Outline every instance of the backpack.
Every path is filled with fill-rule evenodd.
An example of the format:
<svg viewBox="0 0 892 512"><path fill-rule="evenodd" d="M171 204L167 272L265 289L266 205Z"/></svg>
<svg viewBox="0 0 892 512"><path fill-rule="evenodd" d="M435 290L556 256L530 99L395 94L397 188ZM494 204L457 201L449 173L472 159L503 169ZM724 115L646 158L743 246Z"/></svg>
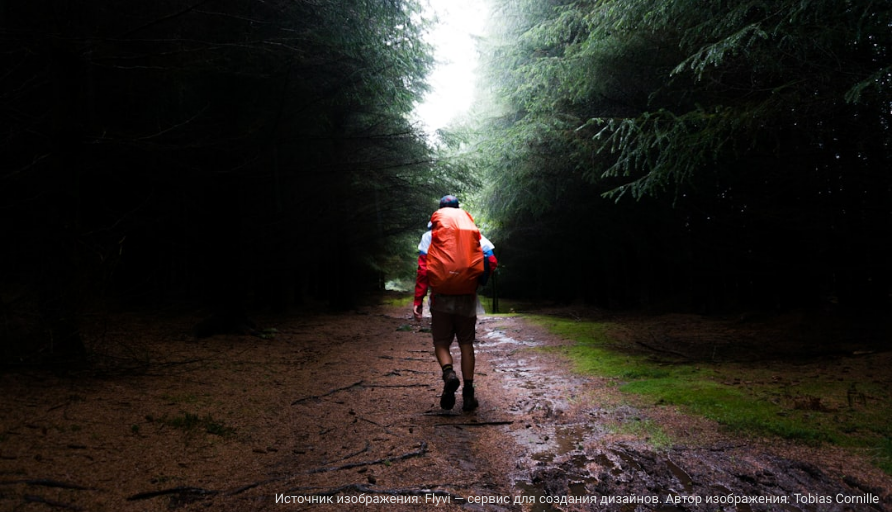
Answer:
<svg viewBox="0 0 892 512"><path fill-rule="evenodd" d="M480 243L481 235L470 214L463 210L448 207L437 210L431 217L432 229L431 243L427 256L427 273L431 289L436 293L446 295L460 295L476 293L479 278L484 272L484 258Z"/></svg>

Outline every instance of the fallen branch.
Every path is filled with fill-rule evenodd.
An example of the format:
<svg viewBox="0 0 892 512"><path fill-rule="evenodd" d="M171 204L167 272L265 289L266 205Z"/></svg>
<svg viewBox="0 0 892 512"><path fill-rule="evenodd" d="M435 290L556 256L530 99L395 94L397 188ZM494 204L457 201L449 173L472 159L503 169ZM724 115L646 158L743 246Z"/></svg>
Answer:
<svg viewBox="0 0 892 512"><path fill-rule="evenodd" d="M363 385L363 387L370 388L398 388L421 387L431 387L431 384L425 384L418 383L414 384L371 384Z"/></svg>
<svg viewBox="0 0 892 512"><path fill-rule="evenodd" d="M20 480L0 481L0 485L5 485L24 484L34 486L38 486L60 488L74 490L97 490L94 488L84 487L79 485L48 479L24 479Z"/></svg>
<svg viewBox="0 0 892 512"><path fill-rule="evenodd" d="M52 500L48 500L44 498L39 496L29 495L24 495L23 498L26 502L35 503L41 503L49 506L55 508L59 508L78 511L85 510L81 508L73 505Z"/></svg>
<svg viewBox="0 0 892 512"><path fill-rule="evenodd" d="M156 491L143 492L126 498L129 501L133 501L149 499L161 496L174 494L182 496L189 496L204 497L214 495L219 493L219 491L209 490L193 487L177 487Z"/></svg>
<svg viewBox="0 0 892 512"><path fill-rule="evenodd" d="M369 419L362 417L356 417L360 420L367 422L376 426L377 426L382 429L388 434L394 435L393 434L393 432L389 430L390 429L386 426Z"/></svg>
<svg viewBox="0 0 892 512"><path fill-rule="evenodd" d="M396 496L422 496L426 495L445 496L450 496L453 500L458 499L463 501L464 498L442 490L437 490L426 487L395 489L376 489L363 484L349 484L327 490L316 492L318 493L308 493L305 495L326 496L330 496L352 491L369 494L382 494ZM300 489L290 489L285 492L306 491L305 487Z"/></svg>
<svg viewBox="0 0 892 512"><path fill-rule="evenodd" d="M510 420L504 420L502 421L496 421L474 422L467 422L445 423L438 423L434 425L434 427L449 426L488 426L509 425L515 423Z"/></svg>
<svg viewBox="0 0 892 512"><path fill-rule="evenodd" d="M366 452L370 449L370 444L367 440L364 448L356 452L348 454L340 459L338 460L346 460ZM365 420L368 421L377 425L377 423L372 422L369 420Z"/></svg>
<svg viewBox="0 0 892 512"><path fill-rule="evenodd" d="M684 360L690 360L690 356L681 352L669 349L654 346L645 343L639 340L635 340L637 344L651 351L661 353L673 355L680 357ZM652 338L656 341L656 337L652 335Z"/></svg>
<svg viewBox="0 0 892 512"><path fill-rule="evenodd" d="M312 474L316 473L336 471L372 465L385 464L414 457L423 456L427 450L427 443L422 441L419 449L405 454L394 457L389 457L368 461L347 464L338 466L318 468L308 471L307 473Z"/></svg>
<svg viewBox="0 0 892 512"><path fill-rule="evenodd" d="M347 390L355 387L362 386L365 382L361 380L349 385L339 388L333 389L323 394L306 397L294 400L290 405L295 405L302 402L312 400L318 400L322 398L333 394L338 392Z"/></svg>
<svg viewBox="0 0 892 512"><path fill-rule="evenodd" d="M302 402L311 401L315 401L338 392L348 390L356 387L375 388L397 388L420 387L430 387L430 384L367 384L361 380L347 386L333 389L323 394L310 396L294 400L290 405L295 405Z"/></svg>
<svg viewBox="0 0 892 512"><path fill-rule="evenodd" d="M441 496L453 496L445 491L431 491L423 489L378 490L369 488L362 484L353 484L313 494L321 496L333 495L344 491L355 490L359 492L378 493L401 495L430 494ZM418 450L398 456L326 468L319 468L309 471L310 474L315 473L327 472L378 464L382 464L424 455L427 450L427 443L422 441ZM294 478L293 476L283 476L243 485L224 494L228 496L236 495L257 487L271 483L278 482ZM166 490L138 494L127 499L129 500L146 499L166 494L176 494L192 488L175 488ZM368 443L364 449L340 459L344 460L367 451L369 447ZM290 489L285 492L291 492L296 490L307 491L306 487L299 489ZM208 493L216 493L217 491L198 490Z"/></svg>
<svg viewBox="0 0 892 512"><path fill-rule="evenodd" d="M283 481L292 478L291 476L286 476L284 477L272 478L249 484L243 485L229 492L224 494L228 496L236 495L251 489L270 483Z"/></svg>

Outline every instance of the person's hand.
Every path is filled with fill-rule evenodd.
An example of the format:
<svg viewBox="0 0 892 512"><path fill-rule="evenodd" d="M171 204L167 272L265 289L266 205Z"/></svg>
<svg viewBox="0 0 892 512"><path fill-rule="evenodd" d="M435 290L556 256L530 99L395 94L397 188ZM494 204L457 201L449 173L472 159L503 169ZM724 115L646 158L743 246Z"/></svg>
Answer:
<svg viewBox="0 0 892 512"><path fill-rule="evenodd" d="M422 317L422 311L423 305L419 304L420 305L414 305L413 308L413 313L415 320L420 321Z"/></svg>

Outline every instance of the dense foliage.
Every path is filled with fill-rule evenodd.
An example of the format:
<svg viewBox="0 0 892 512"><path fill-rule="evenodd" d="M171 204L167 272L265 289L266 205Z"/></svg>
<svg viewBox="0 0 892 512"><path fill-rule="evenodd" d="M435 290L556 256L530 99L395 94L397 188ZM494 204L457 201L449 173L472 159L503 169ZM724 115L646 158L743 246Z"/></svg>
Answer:
<svg viewBox="0 0 892 512"><path fill-rule="evenodd" d="M888 308L890 288L888 240L892 234L892 181L890 177L892 104L892 3L863 0L700 2L677 0L498 1L494 2L491 36L481 48L486 75L477 122L472 124L479 168L486 170L488 217L500 220L500 248L506 252L503 283L512 293L629 306L669 303L706 311L742 307L780 308L817 305L823 300L850 306Z"/></svg>
<svg viewBox="0 0 892 512"><path fill-rule="evenodd" d="M439 194L457 192L479 217L501 254L500 288L508 295L576 300L612 307L665 305L711 311L743 307L784 308L830 303L888 311L891 289L888 242L892 233L892 131L892 3L857 0L701 2L674 0L493 0L490 33L481 43L481 101L471 123L443 135L445 158L435 158L425 136L406 119L422 95L433 60L417 0L207 0L130 3L38 0L0 6L0 158L0 228L6 236L0 254L0 335L4 359L30 352L80 353L84 348L78 329L86 307L100 300L124 305L203 304L213 320L206 328L239 326L247 305L279 309L310 298L349 308L358 289L380 287L383 275L411 269L413 245Z"/></svg>
<svg viewBox="0 0 892 512"><path fill-rule="evenodd" d="M87 305L98 299L133 305L202 303L224 323L242 322L246 304L280 308L309 297L348 307L359 289L378 286L383 273L410 260L393 253L394 238L409 233L416 237L432 207L439 178L430 173L431 151L422 133L406 119L426 89L425 80L434 58L421 37L426 28L415 0L340 0L302 1L198 0L194 2L37 1L5 3L0 8L0 57L5 71L0 79L0 156L3 162L0 190L4 242L0 251L4 355L49 349L58 353L82 351L78 325Z"/></svg>

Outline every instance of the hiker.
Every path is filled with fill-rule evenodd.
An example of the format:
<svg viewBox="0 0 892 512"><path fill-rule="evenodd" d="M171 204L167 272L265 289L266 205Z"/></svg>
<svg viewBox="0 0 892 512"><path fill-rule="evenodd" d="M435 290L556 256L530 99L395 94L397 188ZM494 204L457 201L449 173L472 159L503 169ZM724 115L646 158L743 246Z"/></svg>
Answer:
<svg viewBox="0 0 892 512"><path fill-rule="evenodd" d="M478 303L476 290L496 268L498 263L493 253L494 245L480 234L469 213L460 210L457 198L451 194L440 199L439 210L432 215L429 230L424 234L418 247L419 251L413 312L416 320L421 320L424 296L431 287L430 309L432 319L431 328L436 358L441 367L444 386L440 401L441 409L450 410L455 404L455 394L461 382L453 368L453 360L450 350L451 343L457 338L461 357L463 411L472 411L479 405L474 393L473 381L475 365L474 343ZM463 262L464 268L448 271L458 281L446 282L439 275L440 253L449 249L456 250L461 254L449 255L448 262ZM457 232L455 242L446 247L443 240L452 235L441 234L434 243L434 231L441 228L445 231L452 229ZM429 263L434 266L433 270L429 269ZM432 261L428 262L429 252ZM452 228L456 225L463 229ZM469 242L463 245L462 240Z"/></svg>

